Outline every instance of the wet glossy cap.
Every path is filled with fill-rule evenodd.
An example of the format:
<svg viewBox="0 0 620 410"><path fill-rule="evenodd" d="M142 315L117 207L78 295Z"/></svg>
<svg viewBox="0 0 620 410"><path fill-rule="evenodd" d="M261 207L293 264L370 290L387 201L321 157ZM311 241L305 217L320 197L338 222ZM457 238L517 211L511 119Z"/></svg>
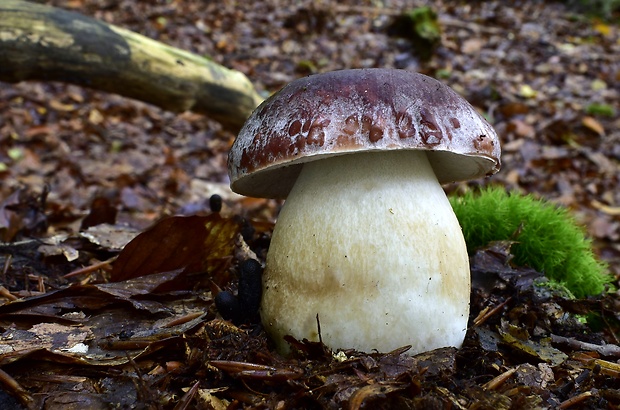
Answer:
<svg viewBox="0 0 620 410"><path fill-rule="evenodd" d="M434 79L421 74L401 70L383 69L356 69L324 73L295 80L265 101L255 110L242 128L230 152L228 165L232 191L252 197L286 198L300 172L303 163L326 157L360 152L394 150L425 150L440 183L474 179L493 174L500 168L500 145L496 133L483 117L464 99L449 87Z"/></svg>

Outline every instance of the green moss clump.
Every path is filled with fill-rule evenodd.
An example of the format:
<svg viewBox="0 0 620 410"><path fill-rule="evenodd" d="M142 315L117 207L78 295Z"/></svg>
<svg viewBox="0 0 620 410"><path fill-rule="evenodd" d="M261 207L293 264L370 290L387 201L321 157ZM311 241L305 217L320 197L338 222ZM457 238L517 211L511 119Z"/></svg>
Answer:
<svg viewBox="0 0 620 410"><path fill-rule="evenodd" d="M427 6L421 6L405 12L397 17L392 21L387 29L388 35L402 37L408 39L420 58L424 60L429 60L432 56L434 51L441 42L441 26L436 12L431 8Z"/></svg>
<svg viewBox="0 0 620 410"><path fill-rule="evenodd" d="M608 104L592 103L586 107L586 113L590 115L602 116L609 117L613 117L616 115L616 111L614 107Z"/></svg>
<svg viewBox="0 0 620 410"><path fill-rule="evenodd" d="M451 197L450 200L463 231L469 254L493 241L506 240L517 241L512 247L515 263L521 266L528 266L545 274L548 279L563 285L578 298L599 294L605 290L605 285L610 283L612 278L607 272L607 265L595 257L590 241L566 209L535 198L531 195L508 194L502 188L486 188L477 193L470 192L460 197Z"/></svg>

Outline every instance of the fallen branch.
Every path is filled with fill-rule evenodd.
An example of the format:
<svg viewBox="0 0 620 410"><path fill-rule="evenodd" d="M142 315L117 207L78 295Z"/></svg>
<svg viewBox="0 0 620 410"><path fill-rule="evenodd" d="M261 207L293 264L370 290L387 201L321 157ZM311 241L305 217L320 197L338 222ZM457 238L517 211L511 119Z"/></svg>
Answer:
<svg viewBox="0 0 620 410"><path fill-rule="evenodd" d="M16 0L3 0L0 6L0 81L13 83L27 80L60 81L118 94L150 103L174 112L190 110L210 116L234 131L238 130L252 111L262 100L246 76L240 72L228 69L197 55L171 47L128 30L118 27L72 12L39 4Z"/></svg>

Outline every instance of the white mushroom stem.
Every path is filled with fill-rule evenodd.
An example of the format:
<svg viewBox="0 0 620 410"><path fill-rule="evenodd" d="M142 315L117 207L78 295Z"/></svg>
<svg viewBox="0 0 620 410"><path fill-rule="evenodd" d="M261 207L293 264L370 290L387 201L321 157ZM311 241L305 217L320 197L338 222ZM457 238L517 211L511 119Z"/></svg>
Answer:
<svg viewBox="0 0 620 410"><path fill-rule="evenodd" d="M412 344L411 355L445 346L461 346L465 335L469 310L470 276L467 252L460 226L424 152L420 151L393 151L385 153L374 152L343 155L306 163L279 216L268 253L264 277L261 313L264 326L284 354L289 349L282 336L291 335L298 339L319 340L316 317L318 313L323 342L332 349L353 348L367 352L375 349L384 352Z"/></svg>

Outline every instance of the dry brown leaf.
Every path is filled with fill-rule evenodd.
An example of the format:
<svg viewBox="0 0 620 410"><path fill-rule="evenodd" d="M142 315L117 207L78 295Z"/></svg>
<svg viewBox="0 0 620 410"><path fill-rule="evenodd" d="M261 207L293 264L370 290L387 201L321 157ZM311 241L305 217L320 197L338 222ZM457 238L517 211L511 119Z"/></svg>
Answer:
<svg viewBox="0 0 620 410"><path fill-rule="evenodd" d="M582 118L582 125L591 130L604 137L605 133L605 132L604 128L599 121L598 121L592 117L588 116L586 116Z"/></svg>
<svg viewBox="0 0 620 410"><path fill-rule="evenodd" d="M482 48L484 44L483 40L479 38L471 38L464 41L464 42L461 48L461 51L466 54L470 54L479 52Z"/></svg>
<svg viewBox="0 0 620 410"><path fill-rule="evenodd" d="M366 401L369 401L375 398L383 398L390 393L400 390L404 388L401 383L376 383L362 387L355 391L351 397L349 403L349 410L357 410L364 407Z"/></svg>
<svg viewBox="0 0 620 410"><path fill-rule="evenodd" d="M161 220L152 227L135 238L125 247L114 264L111 276L111 281L121 281L160 272L164 272L182 269L187 273L206 271L214 275L214 270L221 266L220 260L225 257L231 255L234 248L234 240L239 232L240 226L234 219L224 218L215 213L207 216L172 217Z"/></svg>

